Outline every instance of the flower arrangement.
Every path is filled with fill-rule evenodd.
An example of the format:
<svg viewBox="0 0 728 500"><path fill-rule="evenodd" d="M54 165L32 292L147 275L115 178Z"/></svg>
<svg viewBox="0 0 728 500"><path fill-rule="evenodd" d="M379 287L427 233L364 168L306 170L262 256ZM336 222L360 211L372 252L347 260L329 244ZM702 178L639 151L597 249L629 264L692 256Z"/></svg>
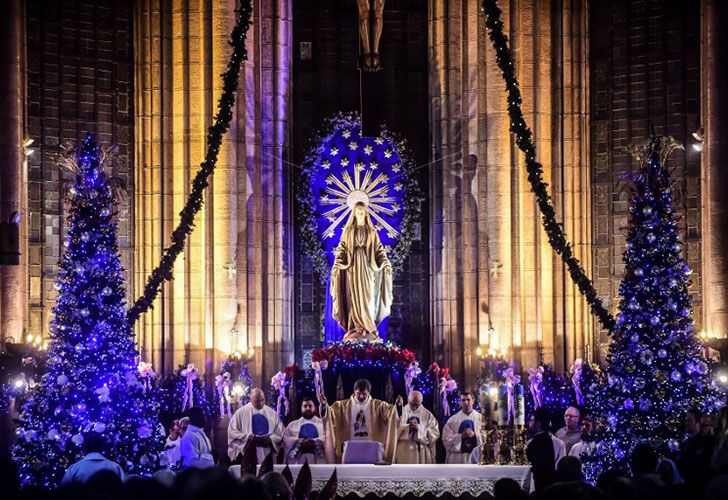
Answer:
<svg viewBox="0 0 728 500"><path fill-rule="evenodd" d="M351 367L358 366L369 366L392 367L398 370L404 370L412 363L416 362L416 358L413 352L407 349L403 349L393 342L377 343L345 342L335 342L326 347L312 351L312 362L319 362L326 361L327 365L337 368L341 366Z"/></svg>

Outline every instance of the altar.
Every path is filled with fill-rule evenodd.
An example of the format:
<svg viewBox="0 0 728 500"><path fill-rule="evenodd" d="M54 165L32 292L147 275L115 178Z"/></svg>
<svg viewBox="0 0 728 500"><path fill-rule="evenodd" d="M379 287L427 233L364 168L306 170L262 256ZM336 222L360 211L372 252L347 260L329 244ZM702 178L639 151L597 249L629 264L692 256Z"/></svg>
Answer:
<svg viewBox="0 0 728 500"><path fill-rule="evenodd" d="M502 478L514 479L526 492L531 490L530 466L515 466L456 464L410 465L405 464L383 465L335 464L310 465L312 481L312 490L319 490L324 486L336 468L338 481L337 494L342 497L352 494L362 497L373 494L379 497L394 493L398 496L413 495L419 497L426 495L441 496L448 493L455 497L467 494L477 497L485 492L492 493L496 481ZM295 481L302 466L298 465L289 466ZM229 469L235 477L240 477L240 465L234 465ZM281 472L286 465L274 465L274 471Z"/></svg>

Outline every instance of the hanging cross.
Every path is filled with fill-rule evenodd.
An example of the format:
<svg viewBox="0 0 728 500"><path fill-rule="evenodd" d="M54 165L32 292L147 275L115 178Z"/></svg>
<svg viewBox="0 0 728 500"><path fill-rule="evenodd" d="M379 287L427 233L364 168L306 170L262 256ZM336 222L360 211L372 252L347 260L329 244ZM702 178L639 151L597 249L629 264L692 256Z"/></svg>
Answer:
<svg viewBox="0 0 728 500"><path fill-rule="evenodd" d="M233 281L236 279L237 275L237 269L236 264L234 261L230 261L223 267L227 272L227 277L229 281Z"/></svg>
<svg viewBox="0 0 728 500"><path fill-rule="evenodd" d="M491 275L494 279L498 279L500 277L501 273L502 265L498 260L494 260L491 265L491 269L490 271Z"/></svg>

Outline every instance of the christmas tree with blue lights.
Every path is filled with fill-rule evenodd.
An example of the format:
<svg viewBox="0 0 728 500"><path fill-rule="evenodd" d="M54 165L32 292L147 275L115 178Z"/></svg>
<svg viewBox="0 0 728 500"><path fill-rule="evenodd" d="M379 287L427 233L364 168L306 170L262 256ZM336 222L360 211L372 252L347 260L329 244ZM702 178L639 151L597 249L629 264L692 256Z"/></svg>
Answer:
<svg viewBox="0 0 728 500"><path fill-rule="evenodd" d="M83 456L83 440L92 433L100 435L105 443L104 455L120 464L127 473L149 473L157 465L163 439L158 430L159 396L155 389L140 384L136 348L131 327L127 320L123 272L118 249L112 196L107 177L101 167L100 150L89 134L73 165L77 177L72 189L66 249L61 261L55 285L59 293L50 328L50 348L46 373L25 406L13 456L20 470L22 483L56 487L68 467Z"/></svg>
<svg viewBox="0 0 728 500"><path fill-rule="evenodd" d="M602 428L597 437L601 443L594 457L585 460L585 471L594 480L600 472L617 469L628 470L627 465L632 450L639 441L649 443L660 452L668 454L677 449L682 433L682 422L687 408L695 407L714 412L721 404L695 331L689 285L689 269L683 257L677 221L673 208L669 170L663 165L668 154L679 145L671 138L653 138L636 151L642 160L641 170L635 179L624 258L625 269L620 288L621 302L607 358L606 380L593 399L596 407L591 409L600 417Z"/></svg>

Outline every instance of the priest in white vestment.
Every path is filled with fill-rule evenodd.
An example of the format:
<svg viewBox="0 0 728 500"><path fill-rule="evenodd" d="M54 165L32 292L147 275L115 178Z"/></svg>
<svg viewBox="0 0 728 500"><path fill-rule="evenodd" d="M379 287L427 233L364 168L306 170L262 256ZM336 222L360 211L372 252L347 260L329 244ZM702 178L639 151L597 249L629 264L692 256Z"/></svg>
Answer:
<svg viewBox="0 0 728 500"><path fill-rule="evenodd" d="M252 439L255 445L258 463L262 463L269 452L273 451L275 456L281 447L284 428L276 411L266 405L265 395L259 387L251 390L250 402L238 409L232 417L228 429L228 455L233 462L244 449L247 442Z"/></svg>
<svg viewBox="0 0 728 500"><path fill-rule="evenodd" d="M386 402L372 398L370 394L371 388L370 382L364 378L355 382L354 393L349 399L335 402L329 406L324 395L319 394L320 409L324 422L326 438L326 457L329 463L342 463L344 443L348 441L377 441L383 445L383 461L387 463L393 463L395 455L399 422L398 416L395 406ZM403 400L399 395L396 405L401 406Z"/></svg>
<svg viewBox="0 0 728 500"><path fill-rule="evenodd" d="M316 408L314 402L311 398L303 398L301 412L302 417L290 423L286 428L283 435L283 442L285 454L284 461L289 464L317 464L326 463L325 456L325 439L323 423L322 419L315 415Z"/></svg>
<svg viewBox="0 0 728 500"><path fill-rule="evenodd" d="M430 464L435 463L436 452L435 447L440 434L437 420L430 411L422 406L423 395L420 391L412 390L408 398L408 404L403 407L400 419L400 429L398 439L396 455L396 463L407 464Z"/></svg>
<svg viewBox="0 0 728 500"><path fill-rule="evenodd" d="M447 453L446 458L446 463L465 464L469 462L470 455L473 449L482 446L482 439L480 431L482 426L481 414L473 409L474 398L471 392L462 392L460 395L461 409L459 412L451 416L443 428L442 435L443 443Z"/></svg>

